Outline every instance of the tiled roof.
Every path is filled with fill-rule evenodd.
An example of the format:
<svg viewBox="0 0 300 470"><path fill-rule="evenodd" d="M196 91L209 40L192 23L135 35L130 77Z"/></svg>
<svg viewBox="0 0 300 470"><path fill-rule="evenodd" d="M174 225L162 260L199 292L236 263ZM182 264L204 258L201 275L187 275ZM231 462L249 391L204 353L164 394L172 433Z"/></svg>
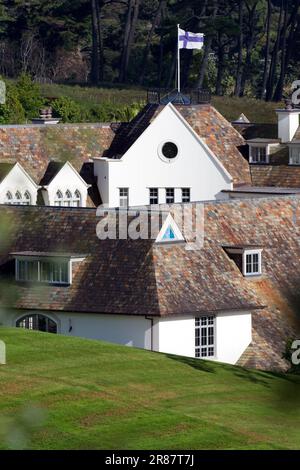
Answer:
<svg viewBox="0 0 300 470"><path fill-rule="evenodd" d="M84 167L90 164L92 158L101 156L105 150L109 147L114 137L114 133L109 124L73 124L71 125L63 124L52 126L27 125L9 126L0 126L0 163L13 163L18 162L33 179L38 184L45 175L48 166L50 162L59 162L59 164L69 161L82 176L88 175L89 179L87 183L92 185L88 192L88 205L93 206L99 205L100 197L95 178L91 177L90 170Z"/></svg>
<svg viewBox="0 0 300 470"><path fill-rule="evenodd" d="M176 105L175 107L200 137L204 139L206 143L233 178L234 184L250 184L251 180L249 168L247 161L243 158L237 147L244 145L244 141L241 136L225 118L211 105ZM122 124L116 132L116 136L109 150L103 156L110 158L121 158L127 151L133 143L145 130L163 109L163 105L148 104L130 124Z"/></svg>
<svg viewBox="0 0 300 470"><path fill-rule="evenodd" d="M252 178L252 182L254 186L272 186L279 187L300 188L300 166L291 166L287 165L250 165L250 169Z"/></svg>
<svg viewBox="0 0 300 470"><path fill-rule="evenodd" d="M299 313L300 246L299 242L300 198L296 196L277 197L209 203L205 203L205 240L203 249L188 252L182 244L167 247L153 244L152 240L99 240L96 236L96 226L99 220L92 209L4 206L0 207L0 217L11 217L15 225L10 245L1 254L1 263L3 271L9 259L9 252L34 251L88 253L84 261L77 264L72 285L67 287L18 285L17 306L25 309L58 310L84 312L166 316L171 315L200 314L209 312L253 310L254 339L246 363L250 364L254 357L260 367L283 367L281 355L287 337L296 336ZM237 266L225 252L223 246L242 246L263 245L263 275L256 278L244 278ZM259 357L254 356L265 342L268 346ZM190 209L197 207L191 204L184 206ZM255 307L265 307L259 311Z"/></svg>

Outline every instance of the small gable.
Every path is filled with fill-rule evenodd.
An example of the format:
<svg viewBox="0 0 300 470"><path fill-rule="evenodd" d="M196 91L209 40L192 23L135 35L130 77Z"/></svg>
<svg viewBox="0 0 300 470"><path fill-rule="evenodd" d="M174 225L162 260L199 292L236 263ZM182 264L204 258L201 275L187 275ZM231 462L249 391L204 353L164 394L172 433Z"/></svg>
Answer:
<svg viewBox="0 0 300 470"><path fill-rule="evenodd" d="M184 237L181 231L171 215L172 214L168 214L167 218L166 218L158 235L155 242L158 243L164 243L183 242L185 241Z"/></svg>

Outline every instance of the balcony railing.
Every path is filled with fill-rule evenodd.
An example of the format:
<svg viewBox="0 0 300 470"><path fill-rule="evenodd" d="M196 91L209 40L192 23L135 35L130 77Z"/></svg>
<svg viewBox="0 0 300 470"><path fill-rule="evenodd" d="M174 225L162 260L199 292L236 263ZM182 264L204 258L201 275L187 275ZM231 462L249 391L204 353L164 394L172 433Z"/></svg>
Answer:
<svg viewBox="0 0 300 470"><path fill-rule="evenodd" d="M201 89L184 90L180 93L177 92L177 90L157 89L148 89L147 92L147 102L150 104L166 104L170 102L174 104L190 105L193 104L206 104L210 103L211 99L211 95L210 91Z"/></svg>

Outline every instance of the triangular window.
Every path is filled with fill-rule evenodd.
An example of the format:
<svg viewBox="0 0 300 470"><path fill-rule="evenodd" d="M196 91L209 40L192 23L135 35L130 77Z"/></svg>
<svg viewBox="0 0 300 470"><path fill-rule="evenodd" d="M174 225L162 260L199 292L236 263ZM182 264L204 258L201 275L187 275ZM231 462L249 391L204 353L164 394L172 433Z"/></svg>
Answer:
<svg viewBox="0 0 300 470"><path fill-rule="evenodd" d="M173 218L169 213L168 215L162 226L162 227L156 239L157 244L158 243L165 243L172 242L185 241L183 236L178 226L175 222Z"/></svg>
<svg viewBox="0 0 300 470"><path fill-rule="evenodd" d="M170 241L175 239L176 237L173 230L171 226L169 225L164 234L162 237L162 240L166 241L169 240L170 240Z"/></svg>

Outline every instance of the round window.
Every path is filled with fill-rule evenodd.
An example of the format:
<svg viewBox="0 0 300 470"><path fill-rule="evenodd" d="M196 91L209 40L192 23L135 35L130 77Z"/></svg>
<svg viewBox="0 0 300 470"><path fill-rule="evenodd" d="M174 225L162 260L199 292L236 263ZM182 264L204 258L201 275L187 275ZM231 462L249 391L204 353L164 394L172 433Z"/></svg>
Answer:
<svg viewBox="0 0 300 470"><path fill-rule="evenodd" d="M163 145L161 149L162 155L167 159L173 159L177 157L178 153L178 148L176 144L172 142L168 142L164 144Z"/></svg>

